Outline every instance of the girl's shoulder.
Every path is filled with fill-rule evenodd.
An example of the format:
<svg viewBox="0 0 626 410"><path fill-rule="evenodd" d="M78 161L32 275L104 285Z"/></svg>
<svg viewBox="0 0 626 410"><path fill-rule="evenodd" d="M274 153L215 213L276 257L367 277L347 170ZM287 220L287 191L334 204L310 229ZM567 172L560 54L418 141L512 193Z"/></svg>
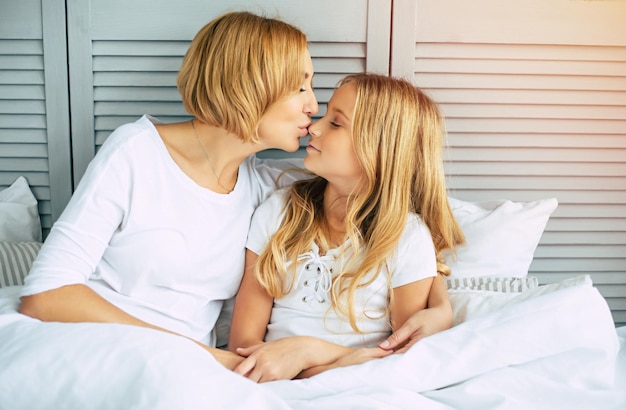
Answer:
<svg viewBox="0 0 626 410"><path fill-rule="evenodd" d="M268 216L272 214L275 215L279 214L283 209L288 196L289 195L290 187L283 187L285 188L280 188L271 193L259 206L255 212L257 214L263 213L264 215Z"/></svg>
<svg viewBox="0 0 626 410"><path fill-rule="evenodd" d="M428 227L423 220L419 214L412 212L408 214L407 221L405 226L404 235L415 236L426 236L430 237L430 231Z"/></svg>
<svg viewBox="0 0 626 410"><path fill-rule="evenodd" d="M400 255L422 255L424 251L429 253L434 250L434 246L432 236L429 229L420 216L414 213L410 213L408 216L406 225L398 243L397 249Z"/></svg>

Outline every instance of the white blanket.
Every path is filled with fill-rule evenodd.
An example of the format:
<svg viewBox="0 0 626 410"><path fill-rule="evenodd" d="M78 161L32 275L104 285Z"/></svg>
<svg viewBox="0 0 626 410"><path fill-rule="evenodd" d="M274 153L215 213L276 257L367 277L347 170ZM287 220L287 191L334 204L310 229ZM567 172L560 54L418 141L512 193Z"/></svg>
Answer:
<svg viewBox="0 0 626 410"><path fill-rule="evenodd" d="M594 287L578 286L542 295L465 323L419 342L407 352L356 366L329 371L307 380L281 381L257 385L224 369L205 351L186 339L156 331L123 325L42 323L17 313L17 288L0 289L0 409L238 409L404 409L622 409L626 408L626 342L619 338L605 301Z"/></svg>

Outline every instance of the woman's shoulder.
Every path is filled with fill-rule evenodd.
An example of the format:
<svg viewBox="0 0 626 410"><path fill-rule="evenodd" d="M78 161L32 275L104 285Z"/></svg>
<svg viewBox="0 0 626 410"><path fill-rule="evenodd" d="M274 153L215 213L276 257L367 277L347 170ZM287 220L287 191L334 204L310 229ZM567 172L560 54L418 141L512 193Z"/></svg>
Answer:
<svg viewBox="0 0 626 410"><path fill-rule="evenodd" d="M148 115L144 115L133 122L123 124L117 127L107 138L103 144L101 149L114 149L121 146L130 145L135 143L143 137L149 136L151 137L158 136L158 133L154 125L162 123L157 119Z"/></svg>

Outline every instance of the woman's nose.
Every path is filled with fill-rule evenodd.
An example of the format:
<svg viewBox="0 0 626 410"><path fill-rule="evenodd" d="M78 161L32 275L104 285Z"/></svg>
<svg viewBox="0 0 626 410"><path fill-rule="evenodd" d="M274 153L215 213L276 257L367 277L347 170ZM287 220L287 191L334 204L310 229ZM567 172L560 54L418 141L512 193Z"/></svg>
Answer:
<svg viewBox="0 0 626 410"><path fill-rule="evenodd" d="M317 100L313 91L311 89L310 94L310 95L307 102L306 103L304 108L306 113L310 115L315 115L318 111L318 104Z"/></svg>

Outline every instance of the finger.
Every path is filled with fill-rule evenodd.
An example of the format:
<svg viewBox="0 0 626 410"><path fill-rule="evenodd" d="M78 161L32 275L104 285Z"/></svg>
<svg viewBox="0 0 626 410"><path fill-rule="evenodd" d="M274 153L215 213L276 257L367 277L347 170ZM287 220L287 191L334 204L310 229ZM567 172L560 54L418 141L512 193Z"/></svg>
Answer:
<svg viewBox="0 0 626 410"><path fill-rule="evenodd" d="M259 383L263 382L263 374L259 369L255 368L254 368L247 377L249 379L257 383Z"/></svg>
<svg viewBox="0 0 626 410"><path fill-rule="evenodd" d="M410 347L412 346L420 340L424 338L424 336L420 334L417 334L417 336L415 336L409 340L409 341L406 345L401 347L401 348L396 350L395 353L404 353L409 350Z"/></svg>
<svg viewBox="0 0 626 410"><path fill-rule="evenodd" d="M256 364L256 360L253 358L245 358L240 364L235 367L234 372L243 376L246 377L251 370L255 368Z"/></svg>
<svg viewBox="0 0 626 410"><path fill-rule="evenodd" d="M408 320L406 323L398 329L391 334L388 338L378 344L379 347L385 350L392 350L406 342L417 329L413 328Z"/></svg>
<svg viewBox="0 0 626 410"><path fill-rule="evenodd" d="M265 345L262 343L246 347L240 347L236 349L236 352L240 355L245 357L249 356L257 350L262 346Z"/></svg>
<svg viewBox="0 0 626 410"><path fill-rule="evenodd" d="M390 355L394 353L394 351L392 350L388 350L382 349L378 347L373 347L375 348L370 348L365 351L367 352L366 356L370 358L382 358Z"/></svg>

